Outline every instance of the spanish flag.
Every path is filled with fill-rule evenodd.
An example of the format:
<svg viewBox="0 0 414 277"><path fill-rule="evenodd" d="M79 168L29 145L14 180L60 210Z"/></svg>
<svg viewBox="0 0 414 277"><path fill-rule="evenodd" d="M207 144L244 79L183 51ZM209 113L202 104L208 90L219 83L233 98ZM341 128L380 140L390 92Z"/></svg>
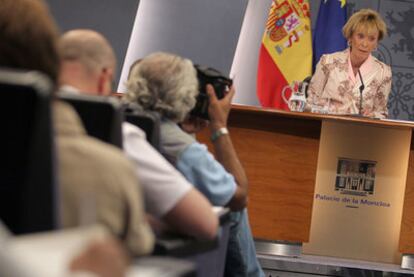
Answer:
<svg viewBox="0 0 414 277"><path fill-rule="evenodd" d="M301 81L312 74L312 45L310 15L310 9L308 0L273 0L270 10L260 50L257 81L257 92L259 101L263 107L271 107L288 110L288 106L284 102L281 95L282 89L287 85L296 80Z"/></svg>

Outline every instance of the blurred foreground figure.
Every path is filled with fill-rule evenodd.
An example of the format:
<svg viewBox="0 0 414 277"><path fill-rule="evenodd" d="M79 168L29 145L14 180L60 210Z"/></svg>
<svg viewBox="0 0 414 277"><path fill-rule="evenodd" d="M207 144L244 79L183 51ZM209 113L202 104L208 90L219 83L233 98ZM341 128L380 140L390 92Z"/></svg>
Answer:
<svg viewBox="0 0 414 277"><path fill-rule="evenodd" d="M53 113L57 146L58 177L60 186L60 195L62 216L61 220L63 227L72 227L87 223L100 223L123 242L130 252L136 255L146 254L152 251L153 243L153 236L145 217L143 210L143 202L132 165L123 155L122 151L88 136L85 131L77 115L71 107L57 100L53 104ZM59 57L57 47L58 33L57 28L45 5L42 0L0 0L0 66L19 69L37 70L47 75L57 87L59 73ZM84 222L85 214L93 214L88 222Z"/></svg>
<svg viewBox="0 0 414 277"><path fill-rule="evenodd" d="M212 208L207 199L197 190L147 142L144 131L129 123L124 122L122 127L124 152L133 163L140 185L142 185L146 211L154 218L153 222L160 220L169 228L200 239L214 239L217 233L218 223L217 216L213 213ZM109 96L112 91L111 86L116 63L116 59L113 51L107 40L100 34L92 30L77 29L67 32L60 39L59 44L62 66L60 77L60 84L63 91L75 93Z"/></svg>

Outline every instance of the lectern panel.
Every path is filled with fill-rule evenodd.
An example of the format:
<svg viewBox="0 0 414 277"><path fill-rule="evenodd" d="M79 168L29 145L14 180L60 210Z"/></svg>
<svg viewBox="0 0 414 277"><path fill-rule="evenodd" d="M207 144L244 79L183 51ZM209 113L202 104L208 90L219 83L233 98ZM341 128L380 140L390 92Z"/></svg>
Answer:
<svg viewBox="0 0 414 277"><path fill-rule="evenodd" d="M406 189L404 201L404 205L402 221L401 225L400 246L400 253L414 254L414 142L414 138L412 138L409 163L407 175Z"/></svg>
<svg viewBox="0 0 414 277"><path fill-rule="evenodd" d="M374 261L386 261L399 264L399 253L414 253L414 139L411 135L414 126L413 122L390 120L377 120L361 117L299 113L237 105L233 105L229 120L230 132L238 154L249 178L249 216L255 238L304 242L309 240L310 222L321 220L321 228L331 225L343 228L348 234L339 239L337 233L324 232L325 237L321 236L321 241L328 241L337 246L338 253L310 251L318 255L327 255ZM346 136L340 138L348 148L346 152L331 152L335 156L330 169L333 173L330 180L332 187L341 196L338 200L352 202L354 197L361 207L360 199L366 194L370 198L377 197L380 201L365 201L361 203L369 209L382 211L379 218L374 222L371 217L366 218L365 210L358 208L346 208L350 218L312 215L312 204L316 202L336 201L335 197L330 198L320 194L318 200L314 199L313 191L316 181L316 172L318 160L318 153L326 151L325 147L337 143L336 136L340 133L332 131L332 138L323 140L319 145L322 122L326 122L359 127L350 132L354 138ZM387 238L386 244L373 234L360 236L368 236L368 240L359 239L355 240L348 238L361 230L365 232L382 232L382 238ZM382 203L378 190L384 195L381 183L390 184L392 201ZM358 168L358 174L366 174L365 182L355 180L346 172L346 168ZM198 137L209 145L209 134L207 130ZM388 143L378 146L384 139L378 132L389 133L385 136ZM356 225L348 224L344 227L343 222L351 222L356 217L359 221ZM359 256L349 255L349 251L354 246ZM327 207L323 212L330 213L332 209ZM354 193L347 196L340 191ZM386 208L386 203L391 203L391 208ZM305 245L304 250L309 252L309 247ZM322 168L319 174L326 174ZM372 180L374 171L376 180ZM367 253L364 248L370 248Z"/></svg>
<svg viewBox="0 0 414 277"><path fill-rule="evenodd" d="M239 157L246 171L249 181L249 199L248 212L254 238L270 240L285 240L295 242L305 242L309 240L310 223L319 143L320 121L309 119L298 120L287 115L272 112L258 111L240 108L232 110L229 121L230 134ZM197 137L209 145L208 134L204 133Z"/></svg>
<svg viewBox="0 0 414 277"><path fill-rule="evenodd" d="M324 121L322 127L313 209L310 242L304 245L304 253L309 254L347 258L389 263L400 263L400 254L398 250L402 212L411 137L411 130L407 128L386 128L379 126L357 123L347 123L336 121Z"/></svg>

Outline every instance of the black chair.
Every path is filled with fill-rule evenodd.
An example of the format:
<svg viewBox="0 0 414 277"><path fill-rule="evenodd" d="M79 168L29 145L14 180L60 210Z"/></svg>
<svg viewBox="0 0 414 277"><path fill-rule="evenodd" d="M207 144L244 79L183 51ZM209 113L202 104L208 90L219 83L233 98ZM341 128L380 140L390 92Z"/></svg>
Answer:
<svg viewBox="0 0 414 277"><path fill-rule="evenodd" d="M58 228L58 189L55 176L54 149L51 116L51 92L53 87L49 79L40 73L9 70L2 68L0 72L0 92L2 96L2 106L0 114L2 133L0 142L2 165L0 172L0 218L13 233L19 234L50 230Z"/></svg>
<svg viewBox="0 0 414 277"><path fill-rule="evenodd" d="M155 149L160 150L160 119L155 113L145 112L133 107L128 106L124 108L124 112L125 120L130 123L138 127L144 131L146 135L147 140Z"/></svg>
<svg viewBox="0 0 414 277"><path fill-rule="evenodd" d="M171 257L185 259L196 264L197 276L201 277L218 276L223 276L225 269L226 255L230 231L230 209L218 207L214 210L219 218L220 225L218 235L216 239L212 241L200 241L193 238L175 234L164 235L157 237L154 251L154 255Z"/></svg>
<svg viewBox="0 0 414 277"><path fill-rule="evenodd" d="M132 264L136 269L137 276L144 276L144 272L148 274L148 276L157 276L180 277L194 277L198 276L194 263L181 259L174 258L170 257L162 257L151 256L147 257L143 257L139 258L132 262Z"/></svg>
<svg viewBox="0 0 414 277"><path fill-rule="evenodd" d="M60 99L69 103L72 105L79 115L86 130L89 135L108 143L112 144L122 149L122 129L123 115L121 105L117 100L110 97L93 96L80 94L62 92L58 94Z"/></svg>

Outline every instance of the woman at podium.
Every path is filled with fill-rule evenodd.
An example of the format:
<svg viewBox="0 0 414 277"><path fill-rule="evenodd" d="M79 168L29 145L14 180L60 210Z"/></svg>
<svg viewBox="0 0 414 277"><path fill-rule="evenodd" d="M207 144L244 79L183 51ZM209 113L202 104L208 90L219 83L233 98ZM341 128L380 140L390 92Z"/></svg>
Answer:
<svg viewBox="0 0 414 277"><path fill-rule="evenodd" d="M351 114L377 118L386 118L388 115L387 102L391 87L392 75L390 66L383 63L372 55L372 51L375 51L380 40L383 39L387 32L386 24L381 17L376 11L369 9L362 9L352 15L342 29L344 37L348 40L348 48L343 51L330 54L323 55L318 63L314 74L309 85L307 103L310 110L314 112L319 112L337 114Z"/></svg>

